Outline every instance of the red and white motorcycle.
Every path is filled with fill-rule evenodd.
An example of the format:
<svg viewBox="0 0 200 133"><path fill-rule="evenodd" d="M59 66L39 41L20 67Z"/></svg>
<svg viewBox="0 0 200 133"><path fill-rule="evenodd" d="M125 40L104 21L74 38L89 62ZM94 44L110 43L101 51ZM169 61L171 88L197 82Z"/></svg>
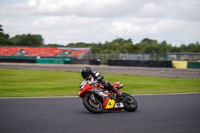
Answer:
<svg viewBox="0 0 200 133"><path fill-rule="evenodd" d="M104 90L102 84L98 83L89 84L89 82L87 82L83 84L80 89L79 96L80 97L83 99L83 104L85 108L89 111L93 113L100 113L104 110L121 110L123 109L130 112L134 112L137 108L138 107L137 102L134 97L126 93L123 93L119 96L121 97L116 97L114 93L107 91ZM120 89L124 86L118 82L116 82L112 84L115 88Z"/></svg>

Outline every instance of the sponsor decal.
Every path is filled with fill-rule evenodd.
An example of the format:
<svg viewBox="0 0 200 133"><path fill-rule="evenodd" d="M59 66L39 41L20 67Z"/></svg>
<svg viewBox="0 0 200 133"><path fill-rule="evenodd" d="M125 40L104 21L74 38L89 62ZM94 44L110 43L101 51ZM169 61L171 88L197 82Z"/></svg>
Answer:
<svg viewBox="0 0 200 133"><path fill-rule="evenodd" d="M115 106L115 108L123 108L124 107L123 103L119 102L121 103L116 103Z"/></svg>
<svg viewBox="0 0 200 133"><path fill-rule="evenodd" d="M112 100L110 98L107 104L105 109L108 109L113 108L115 104L115 100Z"/></svg>

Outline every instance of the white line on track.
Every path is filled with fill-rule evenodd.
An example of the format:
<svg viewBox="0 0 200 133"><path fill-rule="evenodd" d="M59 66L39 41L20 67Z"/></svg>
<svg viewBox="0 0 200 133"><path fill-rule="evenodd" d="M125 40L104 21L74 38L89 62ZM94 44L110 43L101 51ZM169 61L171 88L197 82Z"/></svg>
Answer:
<svg viewBox="0 0 200 133"><path fill-rule="evenodd" d="M78 98L78 96L56 96L52 97L1 97L0 100L5 99L47 99L50 98L48 99L57 98ZM139 96L149 96L153 95L157 96L168 95L180 95L195 94L200 94L200 92L193 92L189 93L175 93L161 94L132 94L130 95Z"/></svg>
<svg viewBox="0 0 200 133"><path fill-rule="evenodd" d="M190 92L188 93L174 93L160 94L132 94L135 96L145 96L156 95L160 96L158 95L181 95L194 94L200 94L200 92Z"/></svg>

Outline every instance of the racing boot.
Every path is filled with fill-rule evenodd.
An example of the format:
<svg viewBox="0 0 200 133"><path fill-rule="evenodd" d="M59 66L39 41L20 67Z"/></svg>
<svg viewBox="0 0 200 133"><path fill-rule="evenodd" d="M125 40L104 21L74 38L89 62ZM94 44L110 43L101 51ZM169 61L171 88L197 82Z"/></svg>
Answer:
<svg viewBox="0 0 200 133"><path fill-rule="evenodd" d="M119 90L115 89L116 97L115 95L115 100L116 104L117 102L121 102L122 98L121 99L122 94Z"/></svg>
<svg viewBox="0 0 200 133"><path fill-rule="evenodd" d="M122 93L118 90L119 89L113 88L113 92L116 93L116 97L118 98L121 97Z"/></svg>

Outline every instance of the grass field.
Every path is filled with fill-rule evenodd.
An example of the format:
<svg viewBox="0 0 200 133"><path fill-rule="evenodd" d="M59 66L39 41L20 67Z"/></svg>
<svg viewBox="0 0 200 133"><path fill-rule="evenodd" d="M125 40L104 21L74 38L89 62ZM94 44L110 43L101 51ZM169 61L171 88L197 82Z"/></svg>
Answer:
<svg viewBox="0 0 200 133"><path fill-rule="evenodd" d="M79 90L79 86L82 81L82 78L80 74L81 73L73 72L56 71L38 70L11 69L0 68L0 97L30 97L53 96L77 96ZM112 82L119 81L124 84L124 88L120 91L125 92L132 94L160 94L173 93L196 92L200 92L200 79L175 78L152 77L146 76L127 75L111 74L101 74L105 76L105 80Z"/></svg>

